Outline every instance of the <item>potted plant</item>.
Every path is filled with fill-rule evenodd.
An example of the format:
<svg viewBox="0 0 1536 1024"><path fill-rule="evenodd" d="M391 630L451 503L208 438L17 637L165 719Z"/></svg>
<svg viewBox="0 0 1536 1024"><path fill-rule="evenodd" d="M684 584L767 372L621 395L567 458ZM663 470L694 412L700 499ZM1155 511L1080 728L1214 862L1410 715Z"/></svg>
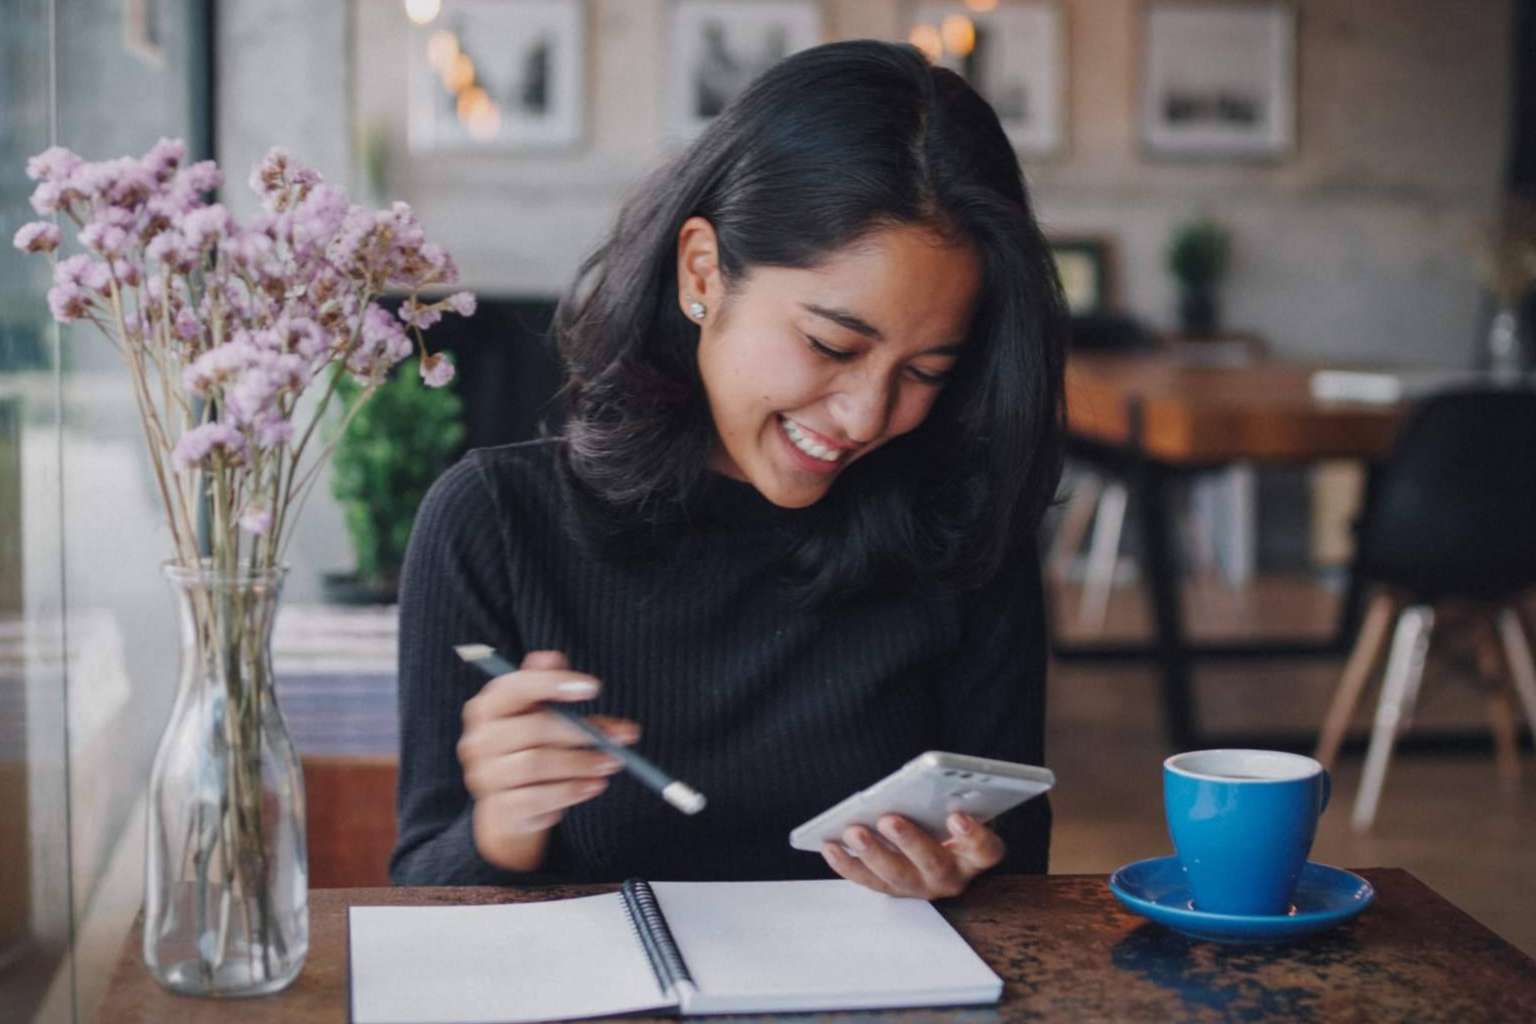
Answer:
<svg viewBox="0 0 1536 1024"><path fill-rule="evenodd" d="M344 433L334 420L330 429L336 440L330 491L341 506L355 561L355 571L324 574L327 597L338 603L394 603L397 599L399 575L417 508L434 480L447 467L463 443L462 401L450 388L430 389L421 382L414 357L390 375L362 408L352 415ZM345 378L337 390L346 411L363 396L363 386Z"/></svg>
<svg viewBox="0 0 1536 1024"><path fill-rule="evenodd" d="M1203 337L1215 334L1219 320L1219 309L1216 291L1226 272L1229 254L1229 238L1227 230L1212 220L1201 218L1185 223L1175 230L1167 250L1167 264L1180 289L1178 315L1181 332L1192 337Z"/></svg>

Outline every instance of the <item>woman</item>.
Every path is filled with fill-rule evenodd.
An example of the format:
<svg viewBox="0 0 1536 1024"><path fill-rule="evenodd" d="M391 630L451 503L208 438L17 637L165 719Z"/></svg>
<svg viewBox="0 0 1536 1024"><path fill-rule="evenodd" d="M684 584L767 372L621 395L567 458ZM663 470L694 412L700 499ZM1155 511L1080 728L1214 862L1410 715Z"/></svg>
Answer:
<svg viewBox="0 0 1536 1024"><path fill-rule="evenodd" d="M804 50L768 70L674 163L658 172L625 204L611 237L586 263L555 321L569 377L563 438L472 452L437 483L418 514L402 588L400 837L391 873L404 884L842 876L885 893L931 898L957 894L982 870L1045 871L1050 817L1043 798L985 825L955 814L942 843L893 817L846 837L856 857L829 843L821 859L788 847L788 830L928 748L1041 764L1046 646L1033 534L1059 474L1062 305L1051 259L1029 208L1017 160L992 111L962 79L903 46L858 40ZM674 812L540 704L589 700L592 719L707 795L708 809L692 818ZM522 668L487 684L452 651L458 643L493 643Z"/></svg>

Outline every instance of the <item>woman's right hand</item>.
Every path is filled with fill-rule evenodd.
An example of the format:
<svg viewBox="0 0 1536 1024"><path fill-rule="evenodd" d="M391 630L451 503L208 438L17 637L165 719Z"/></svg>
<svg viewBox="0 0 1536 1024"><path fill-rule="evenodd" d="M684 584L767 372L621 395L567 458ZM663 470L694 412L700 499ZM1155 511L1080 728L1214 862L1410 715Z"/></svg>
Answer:
<svg viewBox="0 0 1536 1024"><path fill-rule="evenodd" d="M542 865L550 832L567 808L593 798L607 788L609 777L622 768L622 762L592 745L592 740L559 716L541 707L546 702L588 701L598 693L599 683L589 675L572 671L563 652L536 650L525 657L518 671L493 678L463 708L463 733L457 747L466 787L474 799L473 830L477 850L488 862L509 870L532 871ZM606 716L591 716L587 719L619 743L634 743L640 734L637 722Z"/></svg>

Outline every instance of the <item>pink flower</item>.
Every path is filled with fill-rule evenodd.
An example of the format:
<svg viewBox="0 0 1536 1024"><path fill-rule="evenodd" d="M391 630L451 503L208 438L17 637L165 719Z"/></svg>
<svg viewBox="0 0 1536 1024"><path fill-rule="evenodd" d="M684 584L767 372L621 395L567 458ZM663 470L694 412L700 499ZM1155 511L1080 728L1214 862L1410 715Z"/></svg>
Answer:
<svg viewBox="0 0 1536 1024"><path fill-rule="evenodd" d="M25 224L14 234L13 243L18 250L31 253L56 251L60 240L60 234L57 226L44 220Z"/></svg>
<svg viewBox="0 0 1536 1024"><path fill-rule="evenodd" d="M286 150L280 147L272 147L260 162L254 166L248 180L250 189L262 197L273 197L285 184L289 158Z"/></svg>
<svg viewBox="0 0 1536 1024"><path fill-rule="evenodd" d="M201 323L193 312L185 307L176 312L174 323L175 335L184 341L193 341L200 336L202 329Z"/></svg>
<svg viewBox="0 0 1536 1024"><path fill-rule="evenodd" d="M113 258L112 263L112 272L125 287L135 287L139 285L141 279L138 265L123 258Z"/></svg>
<svg viewBox="0 0 1536 1024"><path fill-rule="evenodd" d="M233 219L223 205L215 204L188 212L181 220L180 231L186 245L193 250L202 250L211 243L227 235L233 228Z"/></svg>
<svg viewBox="0 0 1536 1024"><path fill-rule="evenodd" d="M47 294L47 300L51 313L58 322L63 323L71 322L85 316L91 306L91 297L75 284L64 284L51 287Z"/></svg>
<svg viewBox="0 0 1536 1024"><path fill-rule="evenodd" d="M131 245L131 239L124 229L104 221L96 220L87 224L79 233L80 242L86 247L106 257L114 257L122 255Z"/></svg>
<svg viewBox="0 0 1536 1024"><path fill-rule="evenodd" d="M40 215L45 215L56 212L66 205L62 199L64 190L58 183L48 180L38 185L29 198L30 204L35 212Z"/></svg>
<svg viewBox="0 0 1536 1024"><path fill-rule="evenodd" d="M77 254L61 261L54 267L54 280L56 285L69 285L106 296L111 292L111 274L105 264L85 254Z"/></svg>
<svg viewBox="0 0 1536 1024"><path fill-rule="evenodd" d="M466 317L471 316L475 313L477 306L476 296L472 292L463 291L452 294L446 301L447 305L460 315Z"/></svg>
<svg viewBox="0 0 1536 1024"><path fill-rule="evenodd" d="M30 158L26 165L26 176L32 180L59 182L70 176L84 161L65 147L54 146Z"/></svg>
<svg viewBox="0 0 1536 1024"><path fill-rule="evenodd" d="M177 178L177 183L192 193L200 194L214 191L221 187L224 181L224 175L213 160L206 160L192 165L180 173Z"/></svg>
<svg viewBox="0 0 1536 1024"><path fill-rule="evenodd" d="M269 531L272 525L272 514L266 507L258 505L247 506L238 521L241 529L248 533L255 535L264 535Z"/></svg>
<svg viewBox="0 0 1536 1024"><path fill-rule="evenodd" d="M418 329L425 330L431 327L441 320L442 313L433 305L420 305L416 299L412 298L403 302L398 312L399 318L405 323Z"/></svg>
<svg viewBox="0 0 1536 1024"><path fill-rule="evenodd" d="M238 430L226 424L216 421L199 426L185 434L176 444L172 453L173 464L182 471L197 465L209 469L215 456L222 458L227 464L238 465L243 459L245 440Z"/></svg>
<svg viewBox="0 0 1536 1024"><path fill-rule="evenodd" d="M292 422L277 412L264 418L255 425L257 445L265 449L273 448L291 441L294 431Z"/></svg>
<svg viewBox="0 0 1536 1024"><path fill-rule="evenodd" d="M186 151L185 143L178 139L161 138L142 159L141 166L153 179L162 184L171 180L185 157Z"/></svg>
<svg viewBox="0 0 1536 1024"><path fill-rule="evenodd" d="M455 375L455 366L441 353L425 355L420 362L419 368L422 379L428 387L436 388L445 386L453 380Z"/></svg>

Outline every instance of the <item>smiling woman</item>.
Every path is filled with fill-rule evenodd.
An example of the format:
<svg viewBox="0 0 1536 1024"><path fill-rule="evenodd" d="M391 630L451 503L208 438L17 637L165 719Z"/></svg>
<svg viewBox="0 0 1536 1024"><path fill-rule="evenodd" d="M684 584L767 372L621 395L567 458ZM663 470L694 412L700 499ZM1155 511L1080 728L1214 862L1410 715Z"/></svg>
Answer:
<svg viewBox="0 0 1536 1024"><path fill-rule="evenodd" d="M1030 210L1018 162L993 112L963 80L907 47L861 40L804 50L769 69L682 155L639 187L562 302L554 328L568 369L566 434L527 445L475 451L441 479L420 510L401 587L401 833L392 873L405 883L842 876L880 891L929 898L957 893L983 870L1045 870L1050 812L1042 799L984 826L957 813L938 837L891 815L851 834L816 858L788 847L790 828L929 748L1042 764L1045 652L1034 531L1058 474L1063 303L1050 256ZM544 704L589 700L590 720L709 796L706 812L680 820ZM490 643L523 664L485 686L451 651L459 643Z"/></svg>

